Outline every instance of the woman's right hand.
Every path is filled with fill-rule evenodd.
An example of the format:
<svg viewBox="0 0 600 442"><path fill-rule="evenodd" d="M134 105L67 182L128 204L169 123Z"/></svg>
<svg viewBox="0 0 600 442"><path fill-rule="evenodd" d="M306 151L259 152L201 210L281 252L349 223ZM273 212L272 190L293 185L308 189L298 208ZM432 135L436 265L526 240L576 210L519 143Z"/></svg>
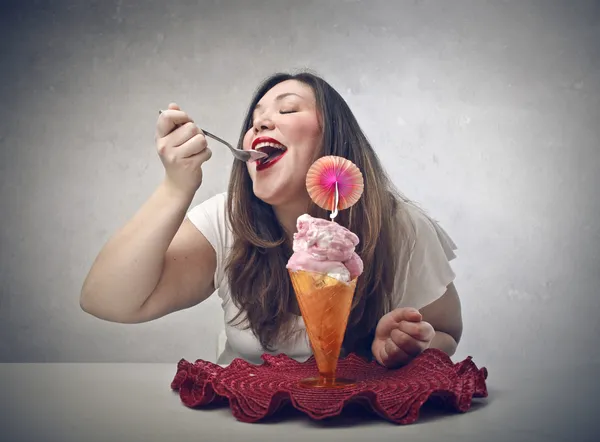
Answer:
<svg viewBox="0 0 600 442"><path fill-rule="evenodd" d="M203 133L190 117L172 102L167 109L160 114L157 122L156 139L157 150L166 171L166 183L174 189L187 195L193 195L202 183L202 164L211 158L212 152L207 146L207 142Z"/></svg>

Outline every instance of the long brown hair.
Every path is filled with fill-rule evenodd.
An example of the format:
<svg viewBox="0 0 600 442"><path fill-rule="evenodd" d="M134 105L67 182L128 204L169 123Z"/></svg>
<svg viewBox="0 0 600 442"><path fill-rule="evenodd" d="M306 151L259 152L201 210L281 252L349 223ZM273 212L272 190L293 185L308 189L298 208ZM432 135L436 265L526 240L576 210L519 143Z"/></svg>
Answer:
<svg viewBox="0 0 600 442"><path fill-rule="evenodd" d="M379 318L391 309L391 298L397 271L405 267L410 252L413 231L408 217L402 216L402 202L407 200L396 190L347 104L334 88L321 78L311 73L303 72L296 74L277 73L264 81L255 92L243 124L238 144L241 149L244 135L251 127L254 108L265 93L278 83L288 80L297 80L311 87L315 95L318 114L322 129L322 142L314 160L326 155L335 155L349 159L361 170L364 180L364 193L357 203L349 209L341 211L335 221L359 235L360 242L356 250L364 263L364 272L359 278L344 343L344 351L370 355L371 340ZM292 252L290 243L271 206L254 196L252 182L245 164L239 161L234 163L229 184L227 202L228 219L233 231L234 243L227 260L226 271L233 301L241 310L231 323L244 315L247 320L246 327L251 329L266 350L271 350L278 340L291 337L290 320L294 314L298 314L296 300L286 266ZM327 219L327 212L313 204L306 210L310 215Z"/></svg>

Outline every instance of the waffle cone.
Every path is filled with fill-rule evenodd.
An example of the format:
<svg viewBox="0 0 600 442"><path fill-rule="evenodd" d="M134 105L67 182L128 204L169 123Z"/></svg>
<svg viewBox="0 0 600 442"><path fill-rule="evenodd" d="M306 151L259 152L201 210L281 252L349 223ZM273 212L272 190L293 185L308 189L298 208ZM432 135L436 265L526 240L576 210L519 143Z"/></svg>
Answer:
<svg viewBox="0 0 600 442"><path fill-rule="evenodd" d="M324 378L334 378L335 374L355 290L356 286L356 279L347 284L324 274L302 271L289 271L289 272L299 306L313 351L319 372Z"/></svg>

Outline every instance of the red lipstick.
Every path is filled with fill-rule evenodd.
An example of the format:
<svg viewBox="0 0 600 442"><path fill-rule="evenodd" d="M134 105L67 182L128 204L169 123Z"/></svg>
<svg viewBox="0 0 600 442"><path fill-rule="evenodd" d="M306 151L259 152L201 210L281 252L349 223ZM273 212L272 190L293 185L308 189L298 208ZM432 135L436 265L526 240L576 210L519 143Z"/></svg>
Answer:
<svg viewBox="0 0 600 442"><path fill-rule="evenodd" d="M258 144L261 143L273 143L278 145L282 145L284 144L275 139L270 137L257 137L252 143L252 149L255 149Z"/></svg>
<svg viewBox="0 0 600 442"><path fill-rule="evenodd" d="M269 157L256 161L256 168L257 172L265 170L271 167L275 164L287 153L287 149L282 143L275 139L270 137L266 137L262 136L255 139L252 143L251 147L254 151L258 145L265 143L270 144L276 146L283 146L283 149L279 148L276 149L276 153L272 150L276 148L274 147L268 149Z"/></svg>

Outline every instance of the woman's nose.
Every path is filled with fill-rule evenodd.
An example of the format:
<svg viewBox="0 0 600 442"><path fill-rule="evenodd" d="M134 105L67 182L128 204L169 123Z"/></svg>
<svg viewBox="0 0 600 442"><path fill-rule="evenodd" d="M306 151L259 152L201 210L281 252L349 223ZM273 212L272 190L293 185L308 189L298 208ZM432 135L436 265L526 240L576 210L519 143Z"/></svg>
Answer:
<svg viewBox="0 0 600 442"><path fill-rule="evenodd" d="M257 119L254 124L254 129L255 133L257 133L266 130L270 130L274 128L274 124L272 120L266 116L262 116L258 118Z"/></svg>

